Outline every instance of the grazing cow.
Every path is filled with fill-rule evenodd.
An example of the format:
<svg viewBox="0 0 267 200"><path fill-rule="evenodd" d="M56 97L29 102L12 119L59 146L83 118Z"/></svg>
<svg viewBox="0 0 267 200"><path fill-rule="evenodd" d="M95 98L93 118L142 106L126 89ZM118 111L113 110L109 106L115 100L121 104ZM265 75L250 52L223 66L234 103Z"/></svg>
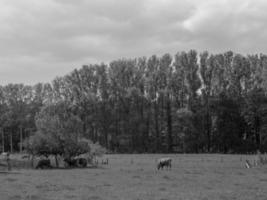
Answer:
<svg viewBox="0 0 267 200"><path fill-rule="evenodd" d="M84 158L66 158L65 157L64 162L68 164L69 167L86 167L87 165L87 160Z"/></svg>
<svg viewBox="0 0 267 200"><path fill-rule="evenodd" d="M171 169L171 163L172 159L168 157L166 158L162 158L158 160L157 165L157 169L159 170L160 169L164 169L164 167Z"/></svg>
<svg viewBox="0 0 267 200"><path fill-rule="evenodd" d="M51 163L49 159L41 159L43 160L39 160L37 165L36 168L37 169L43 169L52 168Z"/></svg>
<svg viewBox="0 0 267 200"><path fill-rule="evenodd" d="M76 167L77 166L76 161L75 159L69 158L65 158L64 161L67 165L68 163L68 167Z"/></svg>

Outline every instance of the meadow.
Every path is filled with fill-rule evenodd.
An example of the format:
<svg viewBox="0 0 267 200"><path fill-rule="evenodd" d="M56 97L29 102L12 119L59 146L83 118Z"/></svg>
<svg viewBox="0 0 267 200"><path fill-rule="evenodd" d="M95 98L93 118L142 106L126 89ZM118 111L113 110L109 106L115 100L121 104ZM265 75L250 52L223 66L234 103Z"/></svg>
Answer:
<svg viewBox="0 0 267 200"><path fill-rule="evenodd" d="M254 157L250 155L191 154L173 154L169 155L151 154L117 154L113 155L106 155L109 159L109 165L100 165L96 168L72 169L61 169L39 170L13 168L10 174L3 170L0 172L0 200L20 200L24 199L31 200L199 200L225 200L229 199L252 200L267 200L267 166L258 166L249 169L245 168L245 160L247 159L253 162ZM156 159L162 157L170 156L173 159L172 170L162 170L158 171L156 168Z"/></svg>

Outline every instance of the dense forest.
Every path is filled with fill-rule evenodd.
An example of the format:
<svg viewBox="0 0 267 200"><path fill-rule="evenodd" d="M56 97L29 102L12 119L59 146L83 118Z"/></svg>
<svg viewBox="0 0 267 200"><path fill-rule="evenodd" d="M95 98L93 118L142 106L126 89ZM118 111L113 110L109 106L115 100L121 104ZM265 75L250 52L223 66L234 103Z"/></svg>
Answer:
<svg viewBox="0 0 267 200"><path fill-rule="evenodd" d="M43 122L45 116L58 116L50 119L70 127L69 136L72 129L79 130L80 135L104 146L112 152L149 153L163 152L222 153L242 153L253 152L259 149L263 151L267 150L267 55L245 55L236 54L230 51L222 54L211 54L204 52L199 54L194 50L187 52L180 52L173 56L166 54L160 57L154 55L148 58L143 57L134 59L119 59L106 64L85 65L62 77L57 77L50 83L39 83L32 86L20 84L10 84L0 87L0 144L3 151L22 151L21 141L34 134L40 129L49 131Z"/></svg>

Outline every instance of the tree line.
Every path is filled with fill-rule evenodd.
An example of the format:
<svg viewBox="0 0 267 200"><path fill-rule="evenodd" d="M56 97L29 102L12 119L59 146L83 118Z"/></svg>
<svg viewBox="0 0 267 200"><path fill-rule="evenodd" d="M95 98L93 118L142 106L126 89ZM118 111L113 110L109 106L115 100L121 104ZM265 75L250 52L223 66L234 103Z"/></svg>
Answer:
<svg viewBox="0 0 267 200"><path fill-rule="evenodd" d="M119 59L106 64L85 65L62 77L57 77L50 83L39 83L32 86L20 84L10 84L0 87L0 138L2 150L7 151L16 151L23 150L22 141L26 138L39 132L61 131L59 137L72 137L72 131L76 137L82 137L101 144L112 152L133 152L137 153L148 152L152 153L161 152L183 152L200 153L204 152L229 153L244 153L267 149L267 98L266 94L267 82L267 56L262 54L244 56L230 51L221 54L197 53L194 49L187 52L179 52L173 56L166 54L160 57L155 55L148 58L144 57L132 59ZM64 133L62 126L67 127L69 131Z"/></svg>

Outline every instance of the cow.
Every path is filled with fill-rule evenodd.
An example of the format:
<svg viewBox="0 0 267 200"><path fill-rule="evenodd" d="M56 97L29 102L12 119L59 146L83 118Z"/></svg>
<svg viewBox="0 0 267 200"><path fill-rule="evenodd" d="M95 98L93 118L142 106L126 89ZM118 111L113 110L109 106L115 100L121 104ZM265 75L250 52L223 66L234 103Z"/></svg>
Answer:
<svg viewBox="0 0 267 200"><path fill-rule="evenodd" d="M48 167L48 169L51 168L52 168L51 163L49 159L43 159L39 160L37 165L36 168L37 169L47 169Z"/></svg>
<svg viewBox="0 0 267 200"><path fill-rule="evenodd" d="M87 165L87 160L84 158L76 158L75 161L76 159L76 163L78 167L83 167L84 169Z"/></svg>
<svg viewBox="0 0 267 200"><path fill-rule="evenodd" d="M69 158L65 158L64 161L68 166L69 167L76 167L77 166L76 161L75 159Z"/></svg>
<svg viewBox="0 0 267 200"><path fill-rule="evenodd" d="M68 167L83 167L83 168L87 166L87 160L84 158L66 158L65 157L64 162L68 164Z"/></svg>
<svg viewBox="0 0 267 200"><path fill-rule="evenodd" d="M157 164L157 169L159 170L160 169L164 169L164 167L171 169L171 165L172 159L168 157L166 158L162 158L158 159Z"/></svg>

